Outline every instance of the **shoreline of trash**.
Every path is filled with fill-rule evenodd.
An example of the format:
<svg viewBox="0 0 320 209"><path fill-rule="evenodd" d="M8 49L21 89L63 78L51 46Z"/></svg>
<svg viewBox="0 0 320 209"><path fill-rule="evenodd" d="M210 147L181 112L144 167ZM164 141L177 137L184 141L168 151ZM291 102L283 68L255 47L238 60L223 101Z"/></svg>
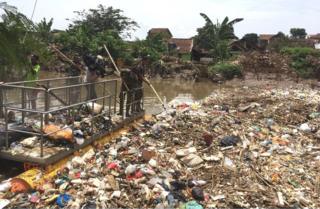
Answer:
<svg viewBox="0 0 320 209"><path fill-rule="evenodd" d="M141 208L186 208L190 209L232 207L294 207L301 208L306 207L315 208L320 207L320 180L318 176L320 161L320 112L318 108L320 97L317 91L306 86L298 86L279 88L260 86L244 86L236 88L217 89L211 95L199 102L172 102L169 109L151 119L135 125L131 131L103 146L99 144L82 156L77 156L67 163L56 177L40 186L36 190L17 194L10 192L11 187L10 182L0 182L0 206L7 204L8 208L20 207L29 208L53 207L80 208Z"/></svg>

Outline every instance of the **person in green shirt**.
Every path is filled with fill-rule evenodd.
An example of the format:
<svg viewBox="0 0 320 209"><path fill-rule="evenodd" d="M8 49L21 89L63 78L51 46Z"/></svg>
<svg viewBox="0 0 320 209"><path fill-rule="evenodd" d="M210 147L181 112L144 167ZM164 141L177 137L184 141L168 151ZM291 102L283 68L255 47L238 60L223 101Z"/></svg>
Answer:
<svg viewBox="0 0 320 209"><path fill-rule="evenodd" d="M39 75L40 69L39 58L38 56L33 54L30 58L31 64L31 68L28 70L26 78L27 81L31 81L39 80ZM31 108L35 110L36 108L36 104L38 92L37 90L30 90L28 88L27 92L28 100L29 100L31 104ZM28 82L27 85L27 86L32 87L36 87L36 82Z"/></svg>

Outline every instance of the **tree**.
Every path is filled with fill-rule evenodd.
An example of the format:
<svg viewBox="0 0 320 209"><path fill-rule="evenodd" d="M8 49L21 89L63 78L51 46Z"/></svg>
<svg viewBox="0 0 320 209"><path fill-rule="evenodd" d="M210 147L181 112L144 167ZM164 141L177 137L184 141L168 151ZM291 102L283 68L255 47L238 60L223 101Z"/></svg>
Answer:
<svg viewBox="0 0 320 209"><path fill-rule="evenodd" d="M245 34L242 39L245 43L247 49L251 50L253 49L257 49L258 45L258 35L254 33L248 33L250 34Z"/></svg>
<svg viewBox="0 0 320 209"><path fill-rule="evenodd" d="M32 53L43 55L40 57L42 62L46 62L49 57L49 53L47 49L47 45L40 41L37 31L36 25L24 15L18 12L16 8L12 6L8 5L4 3L0 3L0 8L4 9L4 15L2 15L0 25L0 80L8 81L14 79L21 79L24 72L29 67L29 63L28 56Z"/></svg>
<svg viewBox="0 0 320 209"><path fill-rule="evenodd" d="M219 59L226 59L229 55L228 47L229 43L232 39L237 39L234 33L234 29L233 27L235 23L241 22L244 18L237 18L233 20L229 21L229 18L227 17L221 22L213 23L209 17L205 14L201 13L199 14L205 19L206 23L204 27L196 29L198 33L195 37L195 42L197 47L208 50L213 57Z"/></svg>
<svg viewBox="0 0 320 209"><path fill-rule="evenodd" d="M130 32L138 26L136 22L127 17L122 14L122 10L116 9L112 7L107 8L100 4L97 9L91 9L88 11L80 11L74 12L78 15L69 26L68 30L60 34L56 41L61 44L63 52L76 52L80 55L82 55L89 52L94 54L105 53L103 46L105 43L115 59L127 56L127 49L128 45L123 40L123 38L130 37Z"/></svg>
<svg viewBox="0 0 320 209"><path fill-rule="evenodd" d="M275 37L278 39L283 39L281 40L286 39L287 39L287 37L283 32L279 31L276 35Z"/></svg>
<svg viewBox="0 0 320 209"><path fill-rule="evenodd" d="M305 39L307 34L305 29L303 28L291 28L290 31L290 33L293 38L300 39Z"/></svg>
<svg viewBox="0 0 320 209"><path fill-rule="evenodd" d="M53 23L53 18L52 18L47 22L46 18L43 18L36 26L36 28L38 35L42 41L47 42L52 42L53 38L51 32L52 27Z"/></svg>
<svg viewBox="0 0 320 209"><path fill-rule="evenodd" d="M159 60L163 54L167 53L167 45L163 38L165 38L160 34L158 34L154 36L150 36L145 40L136 40L132 46L132 56L136 58L137 58L148 55L149 56L151 61L153 62Z"/></svg>

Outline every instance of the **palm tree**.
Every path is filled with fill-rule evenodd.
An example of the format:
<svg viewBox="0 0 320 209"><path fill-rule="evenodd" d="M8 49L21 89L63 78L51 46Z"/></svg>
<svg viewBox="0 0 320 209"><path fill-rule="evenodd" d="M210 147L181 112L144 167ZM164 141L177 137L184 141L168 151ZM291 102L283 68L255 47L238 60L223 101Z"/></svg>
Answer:
<svg viewBox="0 0 320 209"><path fill-rule="evenodd" d="M51 42L52 40L52 36L51 31L53 23L53 18L52 18L47 22L46 18L43 18L36 26L36 30L41 40L45 41L46 42Z"/></svg>
<svg viewBox="0 0 320 209"><path fill-rule="evenodd" d="M201 48L211 51L210 52L214 57L223 59L228 56L228 47L230 40L238 38L235 35L233 26L237 23L243 21L243 18L237 18L233 20L229 21L229 17L225 17L221 24L218 20L215 24L205 13L199 13L205 19L206 23L204 27L198 29L198 34L195 38L196 45Z"/></svg>

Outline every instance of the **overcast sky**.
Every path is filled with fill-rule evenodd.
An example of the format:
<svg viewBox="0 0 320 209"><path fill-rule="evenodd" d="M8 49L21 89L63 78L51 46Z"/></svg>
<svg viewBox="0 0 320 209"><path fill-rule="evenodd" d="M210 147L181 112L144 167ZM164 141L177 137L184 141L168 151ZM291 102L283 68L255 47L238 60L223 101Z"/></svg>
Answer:
<svg viewBox="0 0 320 209"><path fill-rule="evenodd" d="M49 18L54 17L53 29L66 29L69 23L66 19L74 17L73 11L85 9L94 8L99 4L107 6L112 6L123 10L125 15L138 22L140 27L137 31L133 33L133 37L145 38L149 29L155 27L168 27L172 32L174 37L181 38L187 38L196 34L196 29L204 25L204 21L199 14L201 12L206 13L213 21L217 19L222 20L226 15L231 19L240 17L244 18L244 21L235 25L235 29L236 35L241 36L247 33L276 33L280 31L288 34L291 27L301 27L306 28L308 34L320 33L320 0L38 0L38 2L34 17L34 20L38 21L44 17ZM17 6L18 10L30 17L31 16L34 0L0 0L5 1L9 4Z"/></svg>

